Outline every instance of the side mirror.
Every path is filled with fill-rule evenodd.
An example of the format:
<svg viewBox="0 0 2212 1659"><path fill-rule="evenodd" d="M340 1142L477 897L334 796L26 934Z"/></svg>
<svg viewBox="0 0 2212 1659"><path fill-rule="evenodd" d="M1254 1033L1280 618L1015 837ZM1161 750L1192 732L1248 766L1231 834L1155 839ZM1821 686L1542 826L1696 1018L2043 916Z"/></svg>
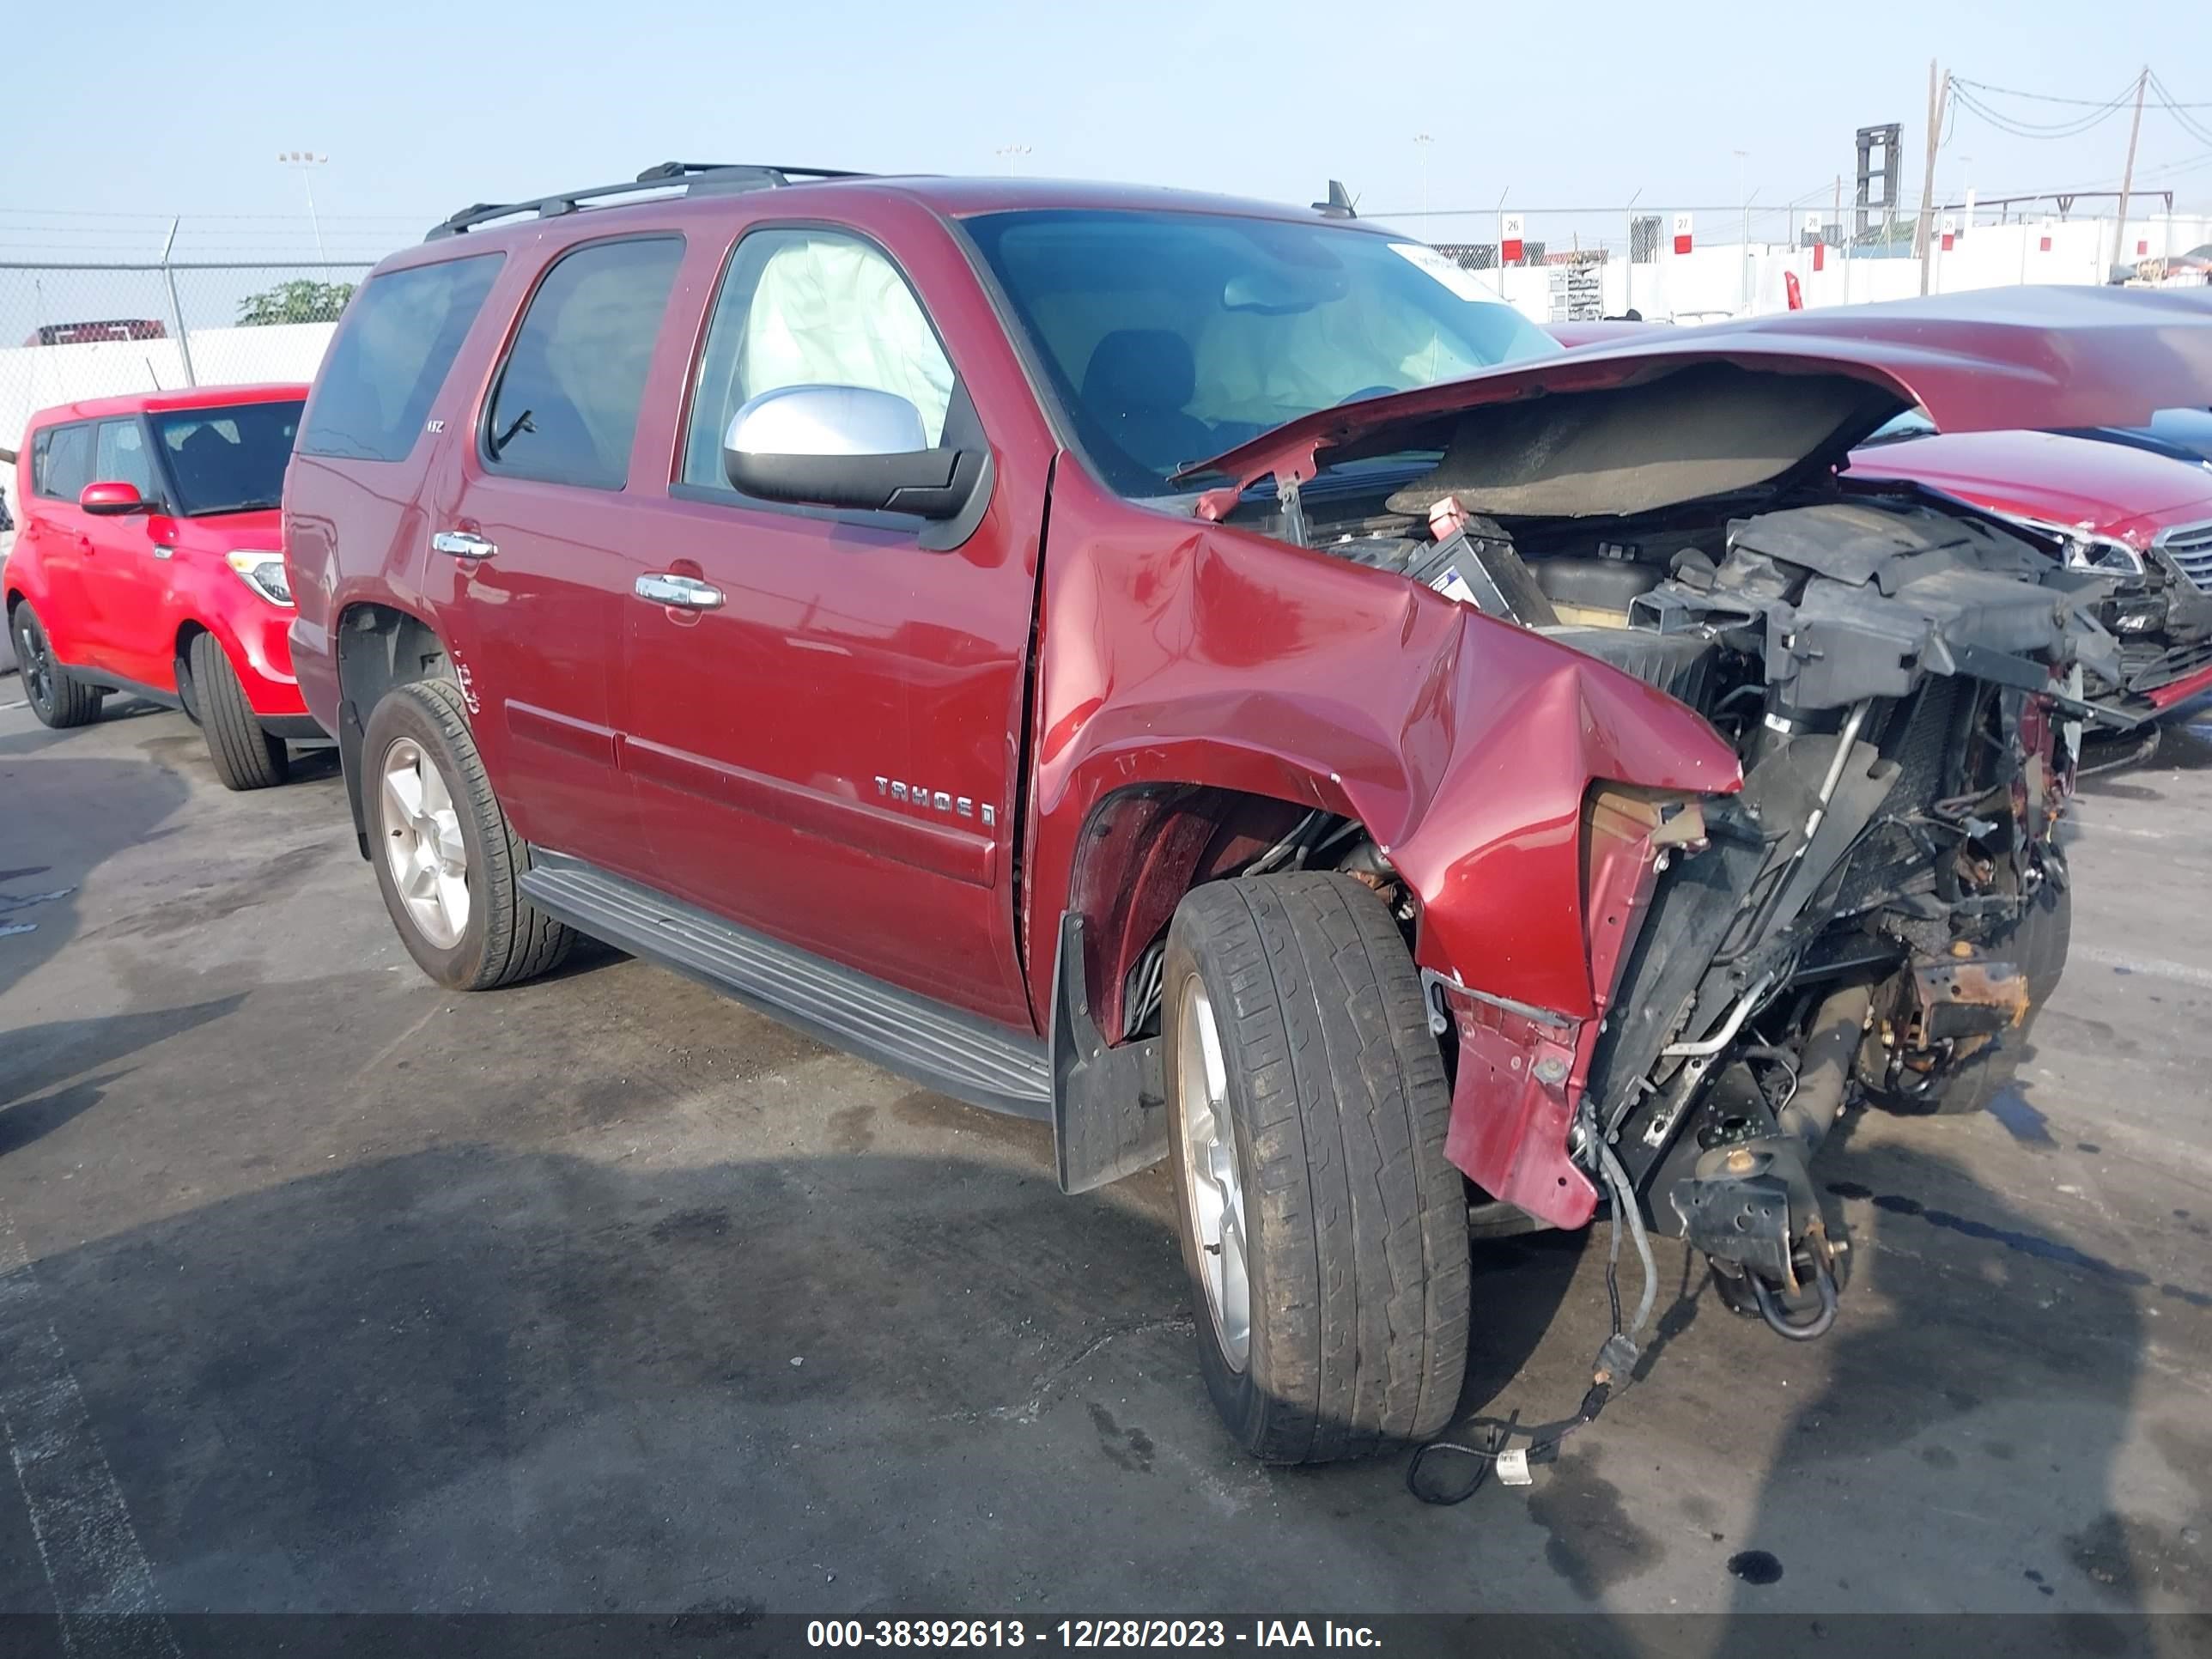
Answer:
<svg viewBox="0 0 2212 1659"><path fill-rule="evenodd" d="M151 504L144 501L135 485L127 482L105 481L88 483L82 490L78 501L79 507L88 514L102 516L119 516L151 510Z"/></svg>
<svg viewBox="0 0 2212 1659"><path fill-rule="evenodd" d="M733 414L723 441L724 466L731 484L742 493L766 500L848 509L896 511L938 520L957 519L968 507L987 469L988 453L928 447L919 412L911 402L893 393L850 386L800 385L770 391L748 400Z"/></svg>

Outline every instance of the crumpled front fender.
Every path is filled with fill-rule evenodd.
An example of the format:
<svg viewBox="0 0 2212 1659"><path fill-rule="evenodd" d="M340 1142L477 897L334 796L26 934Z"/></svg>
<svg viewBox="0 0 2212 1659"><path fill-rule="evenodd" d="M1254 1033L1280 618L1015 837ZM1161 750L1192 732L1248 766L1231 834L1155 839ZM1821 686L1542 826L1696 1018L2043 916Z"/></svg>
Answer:
<svg viewBox="0 0 2212 1659"><path fill-rule="evenodd" d="M1734 791L1741 782L1734 750L1698 714L1653 688L1559 643L1486 616L1400 576L1297 550L1238 527L1172 520L1111 499L1072 467L1056 485L1035 720L1035 865L1026 926L1032 963L1050 957L1033 942L1055 939L1083 828L1108 794L1143 785L1207 785L1303 802L1362 821L1419 899L1417 956L1422 965L1491 995L1580 1020L1595 1011L1577 826L1594 781L1692 793Z"/></svg>
<svg viewBox="0 0 2212 1659"><path fill-rule="evenodd" d="M1174 521L1117 501L1069 466L1055 489L1034 720L1033 878L1025 895L1033 996L1049 1007L1050 987L1036 980L1073 896L1079 849L1107 798L1146 787L1212 787L1303 804L1360 820L1419 899L1416 960L1449 981L1461 1058L1446 1156L1489 1191L1561 1227L1587 1223L1596 1194L1565 1146L1613 973L1650 890L1650 853L1586 854L1581 826L1594 783L1694 794L1741 787L1735 752L1702 718L1679 702L1591 658L1392 574L1300 551L1232 526Z"/></svg>

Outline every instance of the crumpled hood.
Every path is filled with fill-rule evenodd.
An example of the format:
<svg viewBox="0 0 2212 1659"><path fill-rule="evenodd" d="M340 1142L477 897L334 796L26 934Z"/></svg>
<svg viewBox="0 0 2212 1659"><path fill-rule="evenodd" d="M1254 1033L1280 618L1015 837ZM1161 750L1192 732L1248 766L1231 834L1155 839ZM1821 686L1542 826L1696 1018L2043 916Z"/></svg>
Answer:
<svg viewBox="0 0 2212 1659"><path fill-rule="evenodd" d="M1948 492L1999 513L2106 536L2119 536L2148 520L2151 526L2212 520L2212 470L2126 446L2046 432L1943 433L1869 447L1850 454L1850 476L1911 481Z"/></svg>
<svg viewBox="0 0 2212 1659"><path fill-rule="evenodd" d="M1396 510L1416 510L1422 498L1455 493L1471 510L1509 516L1583 516L1640 512L1767 483L1811 467L1841 465L1850 448L1899 411L1918 403L1945 433L2146 422L2156 409L2195 403L2212 380L2212 293L2056 286L1986 290L1924 300L1778 313L1670 336L1648 335L1321 411L1291 421L1183 472L1224 472L1242 487L1267 476L1302 482L1328 462L1425 447L1446 452L1436 472L1393 501ZM1200 510L1214 517L1225 504L1209 496Z"/></svg>

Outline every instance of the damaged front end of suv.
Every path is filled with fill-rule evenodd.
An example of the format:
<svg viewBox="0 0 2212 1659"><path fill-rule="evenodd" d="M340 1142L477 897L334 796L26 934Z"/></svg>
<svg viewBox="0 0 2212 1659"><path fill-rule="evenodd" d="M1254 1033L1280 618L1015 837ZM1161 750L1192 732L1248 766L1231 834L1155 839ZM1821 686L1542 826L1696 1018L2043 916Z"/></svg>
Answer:
<svg viewBox="0 0 2212 1659"><path fill-rule="evenodd" d="M1938 410L1945 428L2061 422L2057 410L2148 408L2185 380L2212 378L2212 319L2048 297L1960 311L1910 306L1746 325L1685 348L1646 343L1420 389L1296 421L1205 465L1232 481L1199 500L1199 515L1389 572L1616 669L1693 709L1735 756L1741 787L1673 791L1593 779L1581 805L1578 902L1553 924L1581 927L1588 996L1532 996L1512 941L1485 933L1438 811L1371 857L1411 893L1415 948L1454 1080L1449 1156L1477 1188L1477 1231L1587 1224L1604 1193L1706 1255L1729 1304L1796 1340L1820 1335L1834 1318L1844 1245L1826 1225L1809 1161L1854 1099L1928 1114L1979 1109L2008 1082L2064 963L2071 908L2057 836L2085 726L2110 717L2084 690L2120 676L2120 643L2100 619L2115 579L2063 563L2004 520L1917 487L1838 477L1850 447L1914 402Z"/></svg>

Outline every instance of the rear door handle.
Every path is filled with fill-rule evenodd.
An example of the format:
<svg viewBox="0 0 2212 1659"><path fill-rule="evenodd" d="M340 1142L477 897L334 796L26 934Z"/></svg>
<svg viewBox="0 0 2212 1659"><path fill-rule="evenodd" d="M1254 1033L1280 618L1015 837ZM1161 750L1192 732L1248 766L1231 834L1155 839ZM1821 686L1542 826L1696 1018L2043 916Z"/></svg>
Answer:
<svg viewBox="0 0 2212 1659"><path fill-rule="evenodd" d="M492 557L498 552L495 544L480 536L464 531L446 531L434 533L430 545L434 551L468 561L478 561Z"/></svg>
<svg viewBox="0 0 2212 1659"><path fill-rule="evenodd" d="M656 573L638 576L634 587L637 597L656 604L683 609L702 611L720 608L726 601L722 591L696 578L669 573Z"/></svg>

